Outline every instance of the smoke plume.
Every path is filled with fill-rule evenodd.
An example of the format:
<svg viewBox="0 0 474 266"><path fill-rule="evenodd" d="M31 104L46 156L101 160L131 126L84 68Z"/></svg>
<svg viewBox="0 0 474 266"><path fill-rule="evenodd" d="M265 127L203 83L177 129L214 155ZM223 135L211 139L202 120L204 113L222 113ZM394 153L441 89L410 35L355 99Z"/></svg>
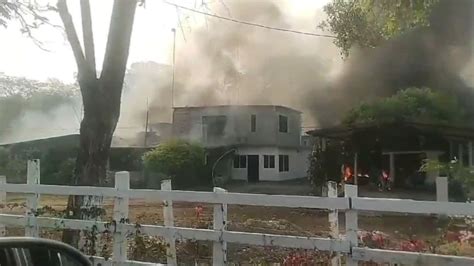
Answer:
<svg viewBox="0 0 474 266"><path fill-rule="evenodd" d="M418 28L385 43L380 47L364 51L355 51L345 64L339 76L331 82L330 86L326 89L328 97L320 98L320 91L314 91L309 103L313 108L314 117L323 125L336 124L338 120L335 114L339 116L359 102L392 95L398 90L413 86L425 86L458 96L461 104L467 108L470 113L474 114L472 103L474 99L474 89L468 85L472 80L473 30L474 2L469 0L452 1L442 0L433 10L429 20L431 26Z"/></svg>
<svg viewBox="0 0 474 266"><path fill-rule="evenodd" d="M359 103L393 95L399 90L412 86L425 86L457 95L461 103L474 113L470 103L474 99L473 80L472 44L473 36L473 1L467 0L452 1L443 0L433 9L430 19L430 26L417 28L388 41L373 49L351 51L350 58L342 62L338 49L330 39L273 31L201 16L181 11L193 24L198 19L205 19L201 26L190 29L183 18L182 24L186 40L178 45L176 55L176 78L174 98L174 106L216 105L223 104L265 104L284 105L298 109L309 115L302 118L306 126L325 126L337 124L345 112ZM212 12L239 19L276 27L312 31L326 17L322 10L313 10L307 15L290 13L288 1L225 1L225 6L218 1L211 8ZM171 74L169 69L156 77L159 85L142 87L153 88L149 99L151 122L171 122ZM145 99L140 99L139 104L131 105L133 110L141 110L137 116L142 125L145 118ZM177 29L177 38L182 38L181 29Z"/></svg>
<svg viewBox="0 0 474 266"><path fill-rule="evenodd" d="M182 40L181 29L177 29L178 44L176 54L175 106L219 105L224 104L267 104L284 105L304 111L308 110L303 100L309 92L326 86L331 70L341 62L338 49L332 44L332 39L314 37L268 30L188 13L191 18L202 21L201 25L188 31L187 25L183 23L186 42ZM316 15L313 9L305 15L290 13L287 1L224 1L225 5L217 3L211 7L212 12L239 19L276 27L296 29L314 32L317 24L323 20L324 14L320 9ZM163 110L170 107L171 74L163 78L150 101L150 109ZM152 122L168 122L170 114L163 116L150 112ZM139 115L142 120L145 116L143 110Z"/></svg>

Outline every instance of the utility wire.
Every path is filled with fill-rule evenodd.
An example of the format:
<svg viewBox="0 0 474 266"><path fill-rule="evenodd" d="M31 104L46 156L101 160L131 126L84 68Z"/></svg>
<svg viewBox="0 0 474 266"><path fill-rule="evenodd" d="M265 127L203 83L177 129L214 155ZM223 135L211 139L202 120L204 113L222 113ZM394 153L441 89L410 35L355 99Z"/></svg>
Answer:
<svg viewBox="0 0 474 266"><path fill-rule="evenodd" d="M329 38L337 38L337 37L333 35L313 33L311 32L305 32L296 30L274 27L265 25L251 22L243 21L232 18L220 16L218 15L205 12L183 6L163 0L164 3L170 5L174 6L177 8L204 15L232 22L246 25L251 26L263 28L265 29L278 31L290 33L299 34L310 36L322 37Z"/></svg>

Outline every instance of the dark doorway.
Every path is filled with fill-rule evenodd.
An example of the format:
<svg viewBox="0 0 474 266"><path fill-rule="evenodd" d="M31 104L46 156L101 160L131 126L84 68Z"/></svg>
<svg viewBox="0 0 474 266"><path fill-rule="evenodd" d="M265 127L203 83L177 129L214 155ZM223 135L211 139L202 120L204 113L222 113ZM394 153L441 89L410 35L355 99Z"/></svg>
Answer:
<svg viewBox="0 0 474 266"><path fill-rule="evenodd" d="M248 163L247 167L248 171L248 181L251 182L258 182L259 180L259 156L257 155L248 155Z"/></svg>

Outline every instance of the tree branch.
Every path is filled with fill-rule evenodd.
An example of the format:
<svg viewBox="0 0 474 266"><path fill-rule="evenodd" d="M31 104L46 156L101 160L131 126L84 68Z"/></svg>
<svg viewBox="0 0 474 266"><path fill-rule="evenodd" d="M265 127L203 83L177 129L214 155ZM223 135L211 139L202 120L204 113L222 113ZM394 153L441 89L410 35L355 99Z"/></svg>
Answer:
<svg viewBox="0 0 474 266"><path fill-rule="evenodd" d="M92 26L92 22L90 4L89 0L81 0L80 3L81 8L82 24L83 37L84 45L85 57L86 61L89 66L94 72L94 77L96 77L95 72L96 74L96 67L95 56L94 43Z"/></svg>
<svg viewBox="0 0 474 266"><path fill-rule="evenodd" d="M84 70L88 68L79 40L77 34L73 21L68 9L66 0L58 0L57 7L59 14L64 25L65 30L68 41L71 47L77 64L78 70L79 78L84 74Z"/></svg>

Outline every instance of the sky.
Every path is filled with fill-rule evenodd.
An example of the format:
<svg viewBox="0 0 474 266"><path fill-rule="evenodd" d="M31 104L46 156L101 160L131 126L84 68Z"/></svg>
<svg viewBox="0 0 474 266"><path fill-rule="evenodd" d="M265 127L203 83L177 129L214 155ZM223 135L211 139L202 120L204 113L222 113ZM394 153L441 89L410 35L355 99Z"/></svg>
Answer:
<svg viewBox="0 0 474 266"><path fill-rule="evenodd" d="M43 80L50 78L58 79L68 83L74 83L77 70L73 55L62 29L57 27L43 26L33 32L34 36L43 43L42 47L48 51L41 50L31 39L21 33L19 23L13 19L6 28L0 26L0 72L8 75L25 77L30 79ZM161 0L146 0L145 7L137 7L128 62L128 66L136 62L153 61L164 64L171 64L172 58L173 34L171 30L176 27L176 55L179 62L180 51L184 54L190 47L189 39L193 32L206 26L205 16L181 10L177 11L175 7L165 3ZM30 112L23 114L16 124L16 131L2 141L15 141L35 139L60 135L78 133L79 121L76 116L82 105L78 102L75 109L70 106L61 106L53 112L46 115ZM316 18L318 10L331 0L271 0L278 4L290 21L296 17L306 18L301 21L315 21L311 23L296 24L290 29L309 32L322 32L316 28L320 21ZM96 65L100 68L103 60L113 0L90 0L91 5L96 58ZM202 1L206 2L211 10L222 10L223 4L233 1L247 1L251 3L261 0L166 0L180 5L199 9ZM143 129L142 125L131 125L129 121L123 119L126 108L122 108L121 119L115 134L122 135L129 135ZM79 0L67 0L79 37L82 37ZM52 24L63 26L57 13L51 12L45 14ZM43 4L56 5L57 0L30 0ZM307 41L314 41L313 37L303 37L299 35L295 35L296 40ZM178 22L178 13L183 26L184 36ZM223 25L233 23L220 20ZM225 12L217 15L228 16ZM206 18L210 20L215 18Z"/></svg>
<svg viewBox="0 0 474 266"><path fill-rule="evenodd" d="M44 51L37 46L26 36L20 32L18 22L12 21L7 28L0 28L0 57L0 71L8 75L21 76L33 79L44 80L48 78L55 78L68 82L74 82L74 74L77 70L71 50L61 29L49 26L44 26L34 32L35 37L43 43L43 48L49 51ZM185 38L178 26L178 12L185 26L184 35L195 27L202 26L203 20L202 15L192 14L188 17L181 11L177 11L175 7L164 3L162 0L146 0L145 7L137 7L128 64L143 61L152 61L169 64L171 60L171 54L173 41L172 28L177 28L176 45L177 49L185 43ZM103 58L113 0L91 0L93 27L96 49L97 66L101 66ZM287 7L288 15L295 15L310 16L319 8L325 5L330 0L274 0L283 2ZM79 0L68 0L69 8L74 20L79 35L81 37ZM169 0L171 2L190 7L199 6L202 0ZM57 13L51 12L46 15L54 25L62 25ZM220 4L227 1L256 1L254 0L207 0L211 5ZM296 30L309 31L316 31L314 24ZM36 0L42 4L48 2L54 6L57 0Z"/></svg>

